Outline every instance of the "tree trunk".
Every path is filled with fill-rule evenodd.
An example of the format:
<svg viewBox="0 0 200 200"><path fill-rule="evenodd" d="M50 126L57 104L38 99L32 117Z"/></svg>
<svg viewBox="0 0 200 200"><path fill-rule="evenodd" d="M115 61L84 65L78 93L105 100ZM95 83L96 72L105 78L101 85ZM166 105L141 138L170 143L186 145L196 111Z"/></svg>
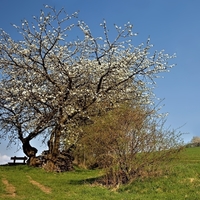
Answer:
<svg viewBox="0 0 200 200"><path fill-rule="evenodd" d="M37 161L36 154L38 150L30 145L30 140L25 139L21 142L23 143L22 148L23 146L23 151L29 159L28 158L27 164L31 166L35 166L37 165Z"/></svg>
<svg viewBox="0 0 200 200"><path fill-rule="evenodd" d="M45 165L43 165L43 168L48 171L52 171L61 172L73 170L73 156L71 155L71 151L70 151L73 147L68 151L66 150L61 151L60 148L61 130L61 128L59 124L52 133L49 142L48 140L48 145L49 149L46 157Z"/></svg>
<svg viewBox="0 0 200 200"><path fill-rule="evenodd" d="M59 171L58 162L57 164L58 157L60 153L59 149L60 145L60 135L61 137L60 129L57 127L52 133L49 141L48 142L48 147L49 147L45 169L49 171Z"/></svg>

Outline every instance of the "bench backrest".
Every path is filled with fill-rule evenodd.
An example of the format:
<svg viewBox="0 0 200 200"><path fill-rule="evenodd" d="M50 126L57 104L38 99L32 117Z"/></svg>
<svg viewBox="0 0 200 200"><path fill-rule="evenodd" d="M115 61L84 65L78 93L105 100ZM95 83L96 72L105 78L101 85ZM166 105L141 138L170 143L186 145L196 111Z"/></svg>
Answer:
<svg viewBox="0 0 200 200"><path fill-rule="evenodd" d="M24 164L27 159L27 157L26 156L22 157L18 157L14 156L15 157L11 157L11 160L14 160L14 164L16 160L23 160L24 162Z"/></svg>

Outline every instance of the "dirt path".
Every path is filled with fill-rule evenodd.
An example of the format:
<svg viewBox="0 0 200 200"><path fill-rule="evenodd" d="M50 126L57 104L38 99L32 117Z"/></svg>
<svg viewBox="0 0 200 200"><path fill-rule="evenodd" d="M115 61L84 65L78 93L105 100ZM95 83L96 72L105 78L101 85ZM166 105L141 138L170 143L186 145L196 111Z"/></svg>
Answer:
<svg viewBox="0 0 200 200"><path fill-rule="evenodd" d="M2 181L3 183L6 187L6 192L8 194L3 196L5 197L16 197L16 189L13 185L9 183L7 179L3 178Z"/></svg>
<svg viewBox="0 0 200 200"><path fill-rule="evenodd" d="M30 183L31 183L36 186L42 191L47 194L50 194L51 192L51 188L47 187L43 185L38 182L34 181L30 176L26 176L30 179Z"/></svg>

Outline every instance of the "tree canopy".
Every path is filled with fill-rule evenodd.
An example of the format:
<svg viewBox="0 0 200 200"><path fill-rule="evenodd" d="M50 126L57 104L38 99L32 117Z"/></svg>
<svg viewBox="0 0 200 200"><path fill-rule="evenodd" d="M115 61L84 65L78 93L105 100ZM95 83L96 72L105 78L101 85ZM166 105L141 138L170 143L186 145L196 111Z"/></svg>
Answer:
<svg viewBox="0 0 200 200"><path fill-rule="evenodd" d="M0 69L1 73L0 80L0 137L9 139L10 143L20 141L22 142L24 153L31 158L35 158L37 150L30 145L30 141L40 135L43 141L48 140L49 152L52 161L58 155L61 145L66 137L71 143L75 143L79 136L78 129L81 125L91 123L91 117L98 115L118 106L122 103L131 102L135 105L145 105L153 103L152 98L153 98L151 84L155 84L155 80L160 73L167 72L173 65L168 64L168 60L174 57L164 53L164 51L156 52L152 53L150 39L145 43L135 47L131 39L136 36L133 31L133 25L129 22L122 27L114 26L116 33L115 37L110 37L105 20L100 25L103 31L100 37L95 37L86 23L78 19L78 13L68 15L63 9L58 11L48 5L41 12L39 17L33 17L34 21L30 23L26 20L23 20L21 26L13 25L17 30L21 36L21 40L14 40L4 30L0 30ZM74 36L74 33L80 33L81 37Z"/></svg>

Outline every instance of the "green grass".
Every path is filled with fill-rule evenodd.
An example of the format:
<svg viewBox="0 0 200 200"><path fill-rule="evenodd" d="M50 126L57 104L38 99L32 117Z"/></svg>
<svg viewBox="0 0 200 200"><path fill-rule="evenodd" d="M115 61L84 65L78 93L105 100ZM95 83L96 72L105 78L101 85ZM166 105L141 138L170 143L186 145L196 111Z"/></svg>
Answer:
<svg viewBox="0 0 200 200"><path fill-rule="evenodd" d="M169 164L171 170L170 173L161 177L147 178L141 178L128 185L122 186L117 190L109 189L94 183L95 178L101 177L101 171L97 170L85 170L77 169L73 172L59 173L49 173L41 169L28 167L29 166L0 166L0 199L35 200L63 200L104 200L157 200L161 200L165 199L170 200L184 200L182 199L196 200L200 200L200 147L188 148L180 155L180 160L176 160ZM2 181L2 180L6 180L15 187L15 197L11 197ZM46 193L41 190L30 182L31 179L51 189L51 193Z"/></svg>

